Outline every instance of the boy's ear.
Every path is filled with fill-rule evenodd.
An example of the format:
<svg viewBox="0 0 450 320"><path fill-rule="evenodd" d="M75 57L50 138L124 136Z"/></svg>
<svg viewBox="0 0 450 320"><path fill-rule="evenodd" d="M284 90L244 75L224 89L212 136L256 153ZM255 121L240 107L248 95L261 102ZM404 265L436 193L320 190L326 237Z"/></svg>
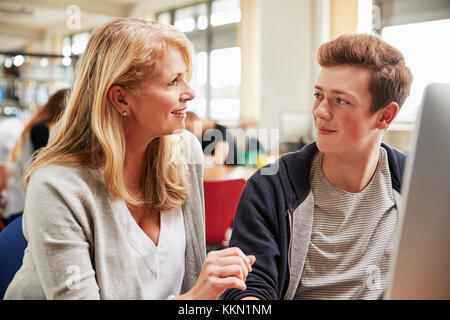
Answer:
<svg viewBox="0 0 450 320"><path fill-rule="evenodd" d="M377 112L378 113L377 128L380 129L384 130L388 128L388 127L395 118L397 115L399 111L399 107L397 103L395 102L391 102Z"/></svg>
<svg viewBox="0 0 450 320"><path fill-rule="evenodd" d="M130 109L127 99L128 101L128 96L126 92L121 86L117 85L112 85L108 91L107 95L108 99L114 107L119 114L123 115L124 111L128 114L130 114Z"/></svg>

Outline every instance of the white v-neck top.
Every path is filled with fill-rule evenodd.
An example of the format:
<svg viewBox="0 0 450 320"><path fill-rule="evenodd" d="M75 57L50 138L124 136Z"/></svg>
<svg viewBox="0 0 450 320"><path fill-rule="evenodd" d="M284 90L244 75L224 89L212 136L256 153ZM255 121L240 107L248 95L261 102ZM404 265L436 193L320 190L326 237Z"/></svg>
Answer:
<svg viewBox="0 0 450 320"><path fill-rule="evenodd" d="M158 245L156 246L152 240L148 237L135 221L124 202L124 205L128 212L126 220L126 225L129 245L133 249L132 253L140 280L143 285L144 295L144 299L157 300L167 299L168 295L180 295L185 269L185 252L186 246L185 233L185 229L182 210L181 206L160 213L160 231Z"/></svg>

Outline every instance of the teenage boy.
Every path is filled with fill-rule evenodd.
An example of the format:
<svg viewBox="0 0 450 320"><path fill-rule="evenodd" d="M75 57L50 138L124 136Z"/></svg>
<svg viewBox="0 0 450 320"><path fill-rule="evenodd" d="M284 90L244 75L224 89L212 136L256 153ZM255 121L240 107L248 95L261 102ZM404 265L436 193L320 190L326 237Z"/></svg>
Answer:
<svg viewBox="0 0 450 320"><path fill-rule="evenodd" d="M279 159L277 174L264 176L260 170L248 181L237 208L230 245L240 247L245 253L256 255L256 261L246 281L247 290L230 289L223 294L223 299L380 299L386 288L389 262L392 254L394 234L397 226L403 169L405 161L405 155L381 142L383 134L396 116L409 93L412 75L399 51L375 35L344 35L321 46L317 54L318 62L322 68L314 88L313 114L317 140L294 153L286 154Z"/></svg>

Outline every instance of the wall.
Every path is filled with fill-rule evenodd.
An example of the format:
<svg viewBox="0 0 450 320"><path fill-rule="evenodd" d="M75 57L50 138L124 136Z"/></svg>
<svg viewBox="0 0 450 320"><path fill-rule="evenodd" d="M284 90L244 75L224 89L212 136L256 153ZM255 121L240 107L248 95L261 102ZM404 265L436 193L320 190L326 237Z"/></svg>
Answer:
<svg viewBox="0 0 450 320"><path fill-rule="evenodd" d="M313 16L313 0L285 0L281 2L270 0L261 0L261 80L260 87L261 115L259 128L270 129L280 129L280 118L283 112L303 113L309 116L311 112L312 100L312 70L311 58L313 54L313 34L312 30ZM281 142L286 141L287 137L280 136Z"/></svg>
<svg viewBox="0 0 450 320"><path fill-rule="evenodd" d="M331 39L335 39L340 35L346 33L353 32L357 30L358 18L358 0L330 0L330 35Z"/></svg>

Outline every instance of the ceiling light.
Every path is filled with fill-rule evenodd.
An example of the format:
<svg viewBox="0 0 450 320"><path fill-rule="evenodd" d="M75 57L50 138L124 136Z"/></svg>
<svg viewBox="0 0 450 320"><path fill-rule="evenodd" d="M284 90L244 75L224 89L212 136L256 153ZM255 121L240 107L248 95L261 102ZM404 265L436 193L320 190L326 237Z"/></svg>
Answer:
<svg viewBox="0 0 450 320"><path fill-rule="evenodd" d="M24 57L22 55L18 55L16 56L15 56L13 60L13 64L17 67L21 66L24 62Z"/></svg>

